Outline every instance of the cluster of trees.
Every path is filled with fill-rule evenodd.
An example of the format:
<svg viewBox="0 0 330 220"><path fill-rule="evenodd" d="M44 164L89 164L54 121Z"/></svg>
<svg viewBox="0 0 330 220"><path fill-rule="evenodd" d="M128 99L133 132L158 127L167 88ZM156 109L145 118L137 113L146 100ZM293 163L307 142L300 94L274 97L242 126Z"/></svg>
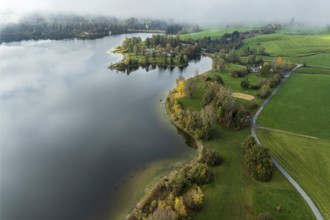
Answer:
<svg viewBox="0 0 330 220"><path fill-rule="evenodd" d="M238 49L241 46L244 39L252 37L259 34L268 34L273 33L277 30L281 28L281 26L280 25L272 24L273 25L268 25L261 28L248 31L242 32L235 31L231 33L227 33L220 37L215 39L213 39L210 37L205 37L201 39L191 39L185 40L186 43L193 44L198 43L206 52L211 53L217 53L221 50L225 50L225 53L229 53L232 50Z"/></svg>
<svg viewBox="0 0 330 220"><path fill-rule="evenodd" d="M156 19L138 19L134 18L122 19L118 19L113 17L99 16L94 17L88 16L83 16L68 14L50 14L46 15L36 14L32 14L22 18L18 23L11 23L1 26L0 33L0 43L5 42L18 41L25 40L54 39L56 40L70 38L93 39L108 36L110 31L113 34L118 34L134 32L154 31L159 30L165 32L173 26L178 27L170 32L174 34L185 31L195 31L199 30L198 26L189 24L177 24L172 22L168 22Z"/></svg>
<svg viewBox="0 0 330 220"><path fill-rule="evenodd" d="M241 81L240 86L245 89L259 90L257 94L258 96L262 98L266 98L271 93L271 89L274 88L280 83L283 76L286 72L293 68L293 65L289 64L281 57L276 57L274 62L264 62L258 74L258 75L265 76L271 76L271 78L266 78L262 80L261 80L256 84L250 84L248 77L246 77ZM236 74L238 73L233 71L231 74L233 77L238 76L244 76L247 74Z"/></svg>
<svg viewBox="0 0 330 220"><path fill-rule="evenodd" d="M166 34L184 34L188 33L197 32L201 31L201 30L197 24L190 25L188 24L170 24L172 25L168 25L166 29Z"/></svg>
<svg viewBox="0 0 330 220"><path fill-rule="evenodd" d="M268 149L256 143L256 141L253 136L249 136L242 142L241 146L244 152L244 161L251 174L256 180L265 182L271 180L272 176L272 162L270 154Z"/></svg>
<svg viewBox="0 0 330 220"><path fill-rule="evenodd" d="M201 101L202 107L209 105L213 105L216 112L216 117L218 122L223 126L229 128L229 127L234 128L238 130L248 126L249 120L248 122L248 117L250 114L245 108L245 107L237 104L235 98L232 97L232 92L220 84L212 82L207 82Z"/></svg>
<svg viewBox="0 0 330 220"><path fill-rule="evenodd" d="M158 35L154 35L150 38L147 38L144 42L138 37L126 38L121 45L121 49L125 52L129 52L129 54L126 54L123 62L111 65L110 68L119 70L124 71L133 67L137 67L141 66L148 69L150 65L157 65L161 67L167 68L168 66L173 67L183 67L187 65L190 60L199 60L201 57L202 48L197 44L193 45L185 45L180 42L179 36Z"/></svg>
<svg viewBox="0 0 330 220"><path fill-rule="evenodd" d="M231 77L236 78L241 77L239 78L247 76L250 72L251 74L251 69L249 68L243 68L239 70L232 70L230 73Z"/></svg>
<svg viewBox="0 0 330 220"><path fill-rule="evenodd" d="M202 184L207 184L213 180L213 176L208 166L214 166L219 165L222 161L217 153L209 149L203 148L199 156L183 167L174 171L160 181L138 205L132 213L126 218L129 220L140 220L144 219L153 220L170 220L189 219L188 210L193 211L198 211L203 208L204 199L204 195L200 186Z"/></svg>
<svg viewBox="0 0 330 220"><path fill-rule="evenodd" d="M172 120L176 121L186 132L198 139L202 139L206 140L210 139L213 129L216 124L216 113L214 107L210 105L204 108L200 112L196 111L193 111L189 109L183 110L180 104L171 95L168 100L168 104L170 111Z"/></svg>
<svg viewBox="0 0 330 220"><path fill-rule="evenodd" d="M282 75L277 73L275 74L273 74L271 79L265 79L261 80L256 84L250 84L248 77L246 77L241 81L240 86L245 89L259 90L257 94L258 97L264 98L268 97L268 96L271 92L271 88L275 88L281 81L282 77Z"/></svg>
<svg viewBox="0 0 330 220"><path fill-rule="evenodd" d="M201 39L188 39L184 41L185 43L193 45L197 43L207 52L212 53L216 53L220 51L222 49L228 52L233 49L237 49L242 45L242 41L243 39L238 31L236 31L232 33L227 33L221 37L216 39L212 39L211 37L205 37Z"/></svg>
<svg viewBox="0 0 330 220"><path fill-rule="evenodd" d="M190 110L190 109L183 110L179 102L171 95L169 97L167 101L171 114L171 118L179 124L183 129L196 138L207 140L211 138L214 127L218 123L226 127L230 127L238 129L248 126L248 116L251 114L242 106L237 104L230 91L225 88L222 84L222 79L213 82L211 81L206 82L206 86L202 95L201 104L202 108L199 112ZM190 89L185 89L186 85L185 84L181 84L178 82L177 92L184 92L187 96Z"/></svg>

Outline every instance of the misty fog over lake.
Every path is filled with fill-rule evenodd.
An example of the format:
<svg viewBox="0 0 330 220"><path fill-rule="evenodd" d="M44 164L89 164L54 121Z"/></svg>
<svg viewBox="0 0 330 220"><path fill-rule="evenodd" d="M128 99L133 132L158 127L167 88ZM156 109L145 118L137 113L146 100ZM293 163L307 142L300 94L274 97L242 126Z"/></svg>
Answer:
<svg viewBox="0 0 330 220"><path fill-rule="evenodd" d="M144 34L112 36L96 40L27 41L4 44L0 45L0 79L1 185L1 220L10 220L14 219L35 220L41 219L56 220L88 219L105 214L117 200L114 193L127 174L155 160L170 158L187 157L195 152L185 144L185 140L167 120L164 112L162 99L168 90L174 86L177 77L181 74L185 77L192 76L196 70L203 73L211 67L211 58L202 58L198 63L192 63L182 72L177 69L172 71L155 69L147 72L142 68L128 75L106 69L110 63L121 59L122 55L108 52L118 45L128 36L140 36L144 38L151 35Z"/></svg>

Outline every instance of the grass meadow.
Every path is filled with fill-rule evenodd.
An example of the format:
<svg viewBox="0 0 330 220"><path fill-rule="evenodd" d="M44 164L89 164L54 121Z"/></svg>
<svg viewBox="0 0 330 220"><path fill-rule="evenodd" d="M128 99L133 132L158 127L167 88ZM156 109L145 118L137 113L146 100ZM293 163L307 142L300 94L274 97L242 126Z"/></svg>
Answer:
<svg viewBox="0 0 330 220"><path fill-rule="evenodd" d="M220 128L219 125L214 133L213 139L204 143L206 147L214 149L223 157L224 161L222 165L212 168L215 178L213 183L203 186L203 190L205 194L205 204L202 211L193 215L193 219L256 219L260 213L269 213L276 219L313 219L313 215L298 193L278 170L274 168L274 172L273 179L269 182L264 183L256 181L249 174L243 162L243 154L240 145L244 138L250 134L250 130L246 129L241 131ZM277 207L281 207L279 211L276 210Z"/></svg>
<svg viewBox="0 0 330 220"><path fill-rule="evenodd" d="M330 74L305 74L306 71L317 72L311 68L306 69L302 68L293 73L292 75L264 109L261 114L258 120L258 123L263 126L310 136L314 136L320 138L330 139L330 105L329 96Z"/></svg>
<svg viewBox="0 0 330 220"><path fill-rule="evenodd" d="M258 48L263 45L266 49L266 50L270 55L270 57L264 57L264 59L269 60L273 60L277 56L282 56L288 61L294 63L305 63L311 66L321 66L330 67L330 34L328 33L312 34L308 35L306 34L302 35L275 33L276 34L261 35L245 40L243 48L248 46L251 48Z"/></svg>
<svg viewBox="0 0 330 220"><path fill-rule="evenodd" d="M198 39L206 37L211 37L213 40L222 36L226 33L231 33L235 31L246 31L250 29L249 27L237 26L238 27L233 26L235 27L227 27L211 28L207 28L199 32L184 34L180 35L180 38L184 40L187 39Z"/></svg>
<svg viewBox="0 0 330 220"><path fill-rule="evenodd" d="M303 188L317 206L325 219L330 219L330 166L330 140L316 140L308 138L290 135L278 132L259 129L257 132L259 138L263 145L269 148L271 153L287 171Z"/></svg>

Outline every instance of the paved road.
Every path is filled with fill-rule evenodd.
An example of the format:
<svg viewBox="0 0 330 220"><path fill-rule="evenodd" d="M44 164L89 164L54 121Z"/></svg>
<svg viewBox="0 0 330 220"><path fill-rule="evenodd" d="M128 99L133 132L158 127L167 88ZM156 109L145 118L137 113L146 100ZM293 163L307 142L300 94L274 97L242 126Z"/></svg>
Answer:
<svg viewBox="0 0 330 220"><path fill-rule="evenodd" d="M277 167L277 168L288 180L291 183L304 199L311 209L315 216L317 220L323 220L323 218L318 209L315 205L311 199L295 180L291 177L277 161L273 158L272 159L273 164ZM254 138L255 138L257 143L260 144L260 142L256 134L256 128L258 128L258 126L256 122L261 112L268 103L270 99L274 96L283 84L291 75L296 69L302 66L303 65L299 64L292 70L288 73L287 73L285 77L272 93L263 103L258 110L253 119L251 127L251 133Z"/></svg>

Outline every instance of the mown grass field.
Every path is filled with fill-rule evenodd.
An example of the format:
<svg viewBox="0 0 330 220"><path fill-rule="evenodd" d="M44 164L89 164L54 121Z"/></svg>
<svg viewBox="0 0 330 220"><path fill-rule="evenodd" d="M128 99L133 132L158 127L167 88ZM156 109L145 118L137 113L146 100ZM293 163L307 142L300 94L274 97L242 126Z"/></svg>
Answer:
<svg viewBox="0 0 330 220"><path fill-rule="evenodd" d="M290 184L278 170L274 169L274 175L272 181L265 183L257 182L248 173L243 162L243 154L240 145L244 138L250 134L250 130L246 129L242 131L223 129L218 126L211 141L206 142L205 146L216 150L224 158L224 163L218 167L212 168L215 178L213 183L203 186L203 190L205 194L205 202L204 207L201 212L193 215L193 219L256 219L258 214L267 212L277 219L313 219L313 215L300 196ZM281 206L281 211L276 211L277 206Z"/></svg>
<svg viewBox="0 0 330 220"><path fill-rule="evenodd" d="M318 140L290 135L283 133L259 129L257 133L260 140L264 145L270 149L271 153L287 171L303 188L317 206L325 219L330 219L330 166L330 140Z"/></svg>
<svg viewBox="0 0 330 220"><path fill-rule="evenodd" d="M305 63L312 66L323 66L330 67L330 34L328 33L296 35L292 34L274 33L276 34L261 35L245 40L243 48L248 46L251 48L258 48L263 45L266 49L266 52L270 53L270 57L264 57L264 59L269 60L273 60L277 56L282 56L288 61L294 63Z"/></svg>
<svg viewBox="0 0 330 220"><path fill-rule="evenodd" d="M306 69L301 68L301 74L299 69L294 73L292 75L264 109L261 114L258 120L258 124L268 127L316 137L330 139L330 105L329 96L330 74L302 74L308 71L318 71L311 68Z"/></svg>
<svg viewBox="0 0 330 220"><path fill-rule="evenodd" d="M185 34L180 35L180 38L184 40L187 39L198 39L206 37L211 37L213 40L222 36L226 33L231 33L235 31L246 31L250 29L251 28L239 26L236 27L227 27L213 28L209 28L205 29L200 32Z"/></svg>

